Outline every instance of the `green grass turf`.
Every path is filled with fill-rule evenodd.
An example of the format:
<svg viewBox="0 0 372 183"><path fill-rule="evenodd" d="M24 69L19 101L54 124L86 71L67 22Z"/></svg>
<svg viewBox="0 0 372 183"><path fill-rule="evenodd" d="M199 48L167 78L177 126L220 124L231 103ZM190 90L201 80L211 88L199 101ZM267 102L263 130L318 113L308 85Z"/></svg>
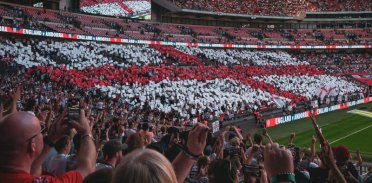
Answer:
<svg viewBox="0 0 372 183"><path fill-rule="evenodd" d="M372 103L371 103L354 106L347 109L335 111L317 116L316 119L326 139L330 142L332 146L344 145L348 147L351 152L355 152L356 149L360 149L362 156L371 161L372 159L372 118L365 117L360 115L348 113L346 112L355 109L366 108L361 110L371 111ZM268 131L274 141L283 144L287 144L289 136L292 132L296 132L296 137L293 143L297 146L302 147L310 147L311 137L315 135L315 131L310 120L311 119L302 119L273 127L268 129ZM367 128L359 132L344 138L346 136L363 128ZM318 143L316 147L320 147Z"/></svg>

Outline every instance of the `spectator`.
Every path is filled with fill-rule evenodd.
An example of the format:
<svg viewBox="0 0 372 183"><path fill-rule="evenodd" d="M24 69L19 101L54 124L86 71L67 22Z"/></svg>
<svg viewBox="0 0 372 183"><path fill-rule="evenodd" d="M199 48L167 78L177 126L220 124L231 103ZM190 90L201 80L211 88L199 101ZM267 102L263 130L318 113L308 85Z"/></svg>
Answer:
<svg viewBox="0 0 372 183"><path fill-rule="evenodd" d="M44 138L46 142L43 150L43 135L44 130L40 128L40 123L34 115L24 112L15 112L3 118L0 123L0 134L2 134L0 145L6 148L1 153L0 163L1 169L0 178L6 182L30 182L41 179L51 182L82 182L83 178L94 170L95 154L94 145L89 135L91 133L83 111L81 116L80 123L74 122L72 123L79 133L83 135L81 147L81 151L79 155L79 164L77 170L68 172L59 177L47 176L40 176L41 165L52 144L56 142L63 135L67 128L63 126L63 122L64 116L62 116L55 122L50 131L48 136Z"/></svg>
<svg viewBox="0 0 372 183"><path fill-rule="evenodd" d="M155 151L151 150L135 150L129 154L124 157L115 171L113 179L113 183L130 182L137 183L135 182L162 183L168 182L171 183L177 183L177 179L174 171L170 162L162 155Z"/></svg>
<svg viewBox="0 0 372 183"><path fill-rule="evenodd" d="M128 146L128 147L125 151L126 154L131 152L137 149L143 149L145 146L145 137L142 135L138 133L136 133L131 135L127 138L126 143Z"/></svg>
<svg viewBox="0 0 372 183"><path fill-rule="evenodd" d="M94 173L88 175L84 180L83 183L96 183L109 182L111 183L112 178L112 174L113 170L110 168L103 168L101 169L97 169L97 171L93 172Z"/></svg>
<svg viewBox="0 0 372 183"><path fill-rule="evenodd" d="M54 146L58 154L52 158L48 165L47 172L57 176L61 176L61 175L65 174L66 170L66 165L67 161L71 148L71 140L69 136L66 135L64 136L56 142L55 146Z"/></svg>
<svg viewBox="0 0 372 183"><path fill-rule="evenodd" d="M116 141L110 141L105 143L102 150L103 152L103 161L96 164L96 168L97 170L101 169L108 168L112 169L116 167L116 166L119 162L122 156L122 152L127 148L127 145L125 144L121 144L120 142Z"/></svg>

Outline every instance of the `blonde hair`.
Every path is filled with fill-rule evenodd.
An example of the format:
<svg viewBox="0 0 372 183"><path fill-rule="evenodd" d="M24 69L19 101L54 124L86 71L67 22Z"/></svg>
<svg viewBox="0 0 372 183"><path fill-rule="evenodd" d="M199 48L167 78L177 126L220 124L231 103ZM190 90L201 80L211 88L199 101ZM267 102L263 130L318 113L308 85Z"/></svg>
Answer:
<svg viewBox="0 0 372 183"><path fill-rule="evenodd" d="M230 144L235 147L240 145L240 139L238 137L234 137L236 138L232 138L230 141Z"/></svg>
<svg viewBox="0 0 372 183"><path fill-rule="evenodd" d="M136 150L127 155L123 158L118 166L115 170L112 183L177 183L177 179L173 168L170 162L161 154L153 150L147 149L141 150Z"/></svg>

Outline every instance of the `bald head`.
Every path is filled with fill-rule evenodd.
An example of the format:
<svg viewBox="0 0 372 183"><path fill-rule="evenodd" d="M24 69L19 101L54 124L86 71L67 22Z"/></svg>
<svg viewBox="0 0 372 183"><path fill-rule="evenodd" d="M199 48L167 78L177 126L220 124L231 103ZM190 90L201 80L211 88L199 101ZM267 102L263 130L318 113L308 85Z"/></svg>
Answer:
<svg viewBox="0 0 372 183"><path fill-rule="evenodd" d="M41 153L43 146L43 137L41 133L41 128L39 120L32 114L27 112L16 112L4 117L0 122L0 149L1 147L0 156L0 169L8 171L22 171L30 173L32 163Z"/></svg>
<svg viewBox="0 0 372 183"><path fill-rule="evenodd" d="M0 152L0 154L9 152L18 151L20 150L28 139L39 132L41 127L40 128L40 123L38 119L32 114L27 112L17 112L6 116L0 121L0 146L3 152Z"/></svg>

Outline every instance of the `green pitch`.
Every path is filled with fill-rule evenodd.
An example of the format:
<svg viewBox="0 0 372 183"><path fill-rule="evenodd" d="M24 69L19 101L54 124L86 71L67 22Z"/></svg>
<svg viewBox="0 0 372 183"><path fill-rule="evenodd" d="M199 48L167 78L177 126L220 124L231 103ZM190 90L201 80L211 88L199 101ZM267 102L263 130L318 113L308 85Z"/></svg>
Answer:
<svg viewBox="0 0 372 183"><path fill-rule="evenodd" d="M371 161L372 159L372 103L368 103L355 106L347 109L335 111L317 116L316 119L324 134L329 143L333 146L343 145L347 146L352 153L354 153L356 149L360 149L362 155L366 160ZM296 132L296 137L294 141L295 145L301 147L309 147L311 142L312 137L315 133L310 119L302 119L273 127L268 129L268 131L274 141L283 144L287 144L289 136L292 132ZM315 147L319 147L319 143L318 145Z"/></svg>

